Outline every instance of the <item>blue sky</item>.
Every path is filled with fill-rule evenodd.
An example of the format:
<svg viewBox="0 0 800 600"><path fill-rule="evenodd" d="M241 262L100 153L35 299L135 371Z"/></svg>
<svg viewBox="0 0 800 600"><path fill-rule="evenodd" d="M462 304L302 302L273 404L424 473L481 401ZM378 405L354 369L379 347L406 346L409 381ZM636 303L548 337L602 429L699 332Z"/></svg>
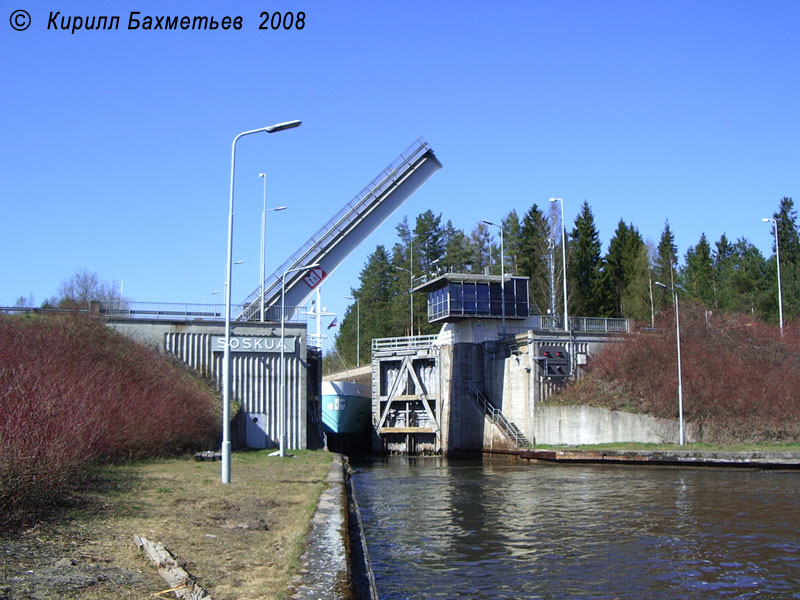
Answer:
<svg viewBox="0 0 800 600"><path fill-rule="evenodd" d="M124 284L124 296L136 301L197 302L224 285L231 141L238 132L292 119L304 121L298 130L245 137L237 147L235 245L234 303L257 287L262 186L258 172L269 173L268 203L290 207L267 218L269 273L414 140L424 136L444 166L337 269L323 287L323 305L342 315L365 259L377 244L394 245L397 221L430 209L469 232L480 219L499 220L513 208L522 214L534 203L546 206L549 196L563 197L569 226L584 199L591 205L605 246L621 217L656 242L668 218L682 255L705 232L709 239L746 237L767 255L771 254L770 228L760 219L773 213L784 195L800 200L800 47L797 42L800 2L681 1L349 2L73 2L62 4L28 0L1 1L0 25L3 92L0 96L0 252L0 306L32 294L38 304L56 293L60 283L82 267ZM130 10L152 15L242 15L245 28L239 31L128 31L125 27ZM47 31L50 10L66 15L121 15L119 31ZM261 11L305 11L303 30L258 31ZM9 26L9 15L19 8L31 13L32 27L19 33Z"/></svg>

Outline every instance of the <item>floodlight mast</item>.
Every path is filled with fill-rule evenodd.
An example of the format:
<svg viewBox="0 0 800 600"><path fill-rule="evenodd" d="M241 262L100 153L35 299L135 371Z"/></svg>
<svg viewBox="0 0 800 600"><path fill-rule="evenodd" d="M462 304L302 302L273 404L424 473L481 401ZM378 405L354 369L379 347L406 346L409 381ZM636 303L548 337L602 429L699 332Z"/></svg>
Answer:
<svg viewBox="0 0 800 600"><path fill-rule="evenodd" d="M484 219L482 222L488 225L493 226L498 228L500 232L501 248L501 300L502 306L501 310L502 318L502 332L505 336L506 313L505 304L505 282L504 259L504 234L502 225Z"/></svg>
<svg viewBox="0 0 800 600"><path fill-rule="evenodd" d="M566 251L566 232L564 218L564 202L562 198L550 198L549 201L554 202L558 201L561 205L562 246L563 284L563 301L564 323L563 325L564 331L568 331L569 327L568 321L567 294L567 274Z"/></svg>

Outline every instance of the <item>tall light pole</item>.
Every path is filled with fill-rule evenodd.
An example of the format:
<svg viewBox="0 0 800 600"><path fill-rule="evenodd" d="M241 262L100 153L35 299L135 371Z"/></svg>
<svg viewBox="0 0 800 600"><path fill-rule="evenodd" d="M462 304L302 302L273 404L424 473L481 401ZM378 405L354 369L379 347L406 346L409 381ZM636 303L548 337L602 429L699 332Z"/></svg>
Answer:
<svg viewBox="0 0 800 600"><path fill-rule="evenodd" d="M678 383L678 403L679 425L679 442L682 447L684 444L684 430L683 413L682 390L681 352L680 337L679 316L678 297L677 290L660 282L656 281L654 284L665 289L673 291L675 303L676 329L677 361Z"/></svg>
<svg viewBox="0 0 800 600"><path fill-rule="evenodd" d="M779 247L778 236L778 224L776 219L768 218L763 218L762 222L772 222L774 225L774 231L776 251L777 276L778 288L779 318L781 336L783 336L783 321L782 302L781 277Z"/></svg>
<svg viewBox="0 0 800 600"><path fill-rule="evenodd" d="M413 278L413 273L408 269L401 267L397 266L396 269L404 271L409 273L410 277L410 286L409 290L410 296L410 323L411 327L410 334L413 338L414 333L413 328Z"/></svg>
<svg viewBox="0 0 800 600"><path fill-rule="evenodd" d="M265 321L265 299L264 295L265 289L265 250L266 228L266 213L285 210L287 206L281 206L267 209L266 204L266 199L267 177L266 173L261 172L258 176L264 179L263 206L262 210L261 233L260 279L261 283L260 316L261 323Z"/></svg>
<svg viewBox="0 0 800 600"><path fill-rule="evenodd" d="M345 298L355 300L357 304L357 367L360 366L360 298L351 296L348 296Z"/></svg>
<svg viewBox="0 0 800 600"><path fill-rule="evenodd" d="M556 322L555 315L555 265L554 250L555 242L553 237L547 238L549 254L548 253L550 294L550 315L554 326Z"/></svg>
<svg viewBox="0 0 800 600"><path fill-rule="evenodd" d="M561 205L562 244L563 283L563 294L564 316L564 329L566 332L569 328L568 322L567 299L567 283L566 246L566 234L564 216L564 204L562 198L549 198L550 202L560 201Z"/></svg>
<svg viewBox="0 0 800 600"><path fill-rule="evenodd" d="M206 301L206 296L212 295L211 296L219 294L219 291L211 291L213 292L209 292L203 295L203 305L205 305Z"/></svg>
<svg viewBox="0 0 800 600"><path fill-rule="evenodd" d="M493 226L498 228L500 232L501 246L501 288L502 318L502 331L505 332L505 318L506 314L505 303L505 283L504 260L504 235L502 226L493 222L486 220L482 220L482 222L488 225Z"/></svg>
<svg viewBox="0 0 800 600"><path fill-rule="evenodd" d="M410 254L409 268L410 280L410 308L411 330L411 337L415 336L413 327L414 326L413 309L413 279L414 281L413 272L413 238L414 234L413 230L410 230L409 244Z"/></svg>
<svg viewBox="0 0 800 600"><path fill-rule="evenodd" d="M280 361L280 399L281 403L280 408L279 457L286 457L286 444L287 414L285 382L285 283L286 275L292 272L309 270L320 266L318 262L307 266L289 269L283 272L281 283L281 331L280 338L281 342Z"/></svg>
<svg viewBox="0 0 800 600"><path fill-rule="evenodd" d="M231 298L231 279L233 242L234 186L235 160L236 144L241 137L259 132L273 133L296 127L302 123L296 120L238 133L232 142L230 188L227 252L227 262L225 288L225 333L223 363L223 412L221 456L221 480L223 484L230 483L231 477L230 459L231 455L230 428L230 391L231 385L230 376Z"/></svg>

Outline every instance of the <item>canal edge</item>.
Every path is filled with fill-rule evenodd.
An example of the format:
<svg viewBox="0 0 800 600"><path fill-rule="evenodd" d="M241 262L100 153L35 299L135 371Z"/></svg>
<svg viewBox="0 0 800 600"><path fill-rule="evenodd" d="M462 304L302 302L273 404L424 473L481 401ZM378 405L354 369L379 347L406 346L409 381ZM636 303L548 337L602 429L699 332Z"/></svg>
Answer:
<svg viewBox="0 0 800 600"><path fill-rule="evenodd" d="M293 600L379 600L364 535L361 517L351 476L352 471L347 457L335 453L326 479L327 487L323 490L312 518L309 531L305 539L305 549L300 558L300 568L290 587L289 597Z"/></svg>
<svg viewBox="0 0 800 600"><path fill-rule="evenodd" d="M568 464L614 464L623 465L736 468L790 470L800 470L800 452L718 451L690 450L651 451L643 450L591 450L569 449L556 450L516 449L483 449L483 456L505 456L512 460L523 459L529 462Z"/></svg>

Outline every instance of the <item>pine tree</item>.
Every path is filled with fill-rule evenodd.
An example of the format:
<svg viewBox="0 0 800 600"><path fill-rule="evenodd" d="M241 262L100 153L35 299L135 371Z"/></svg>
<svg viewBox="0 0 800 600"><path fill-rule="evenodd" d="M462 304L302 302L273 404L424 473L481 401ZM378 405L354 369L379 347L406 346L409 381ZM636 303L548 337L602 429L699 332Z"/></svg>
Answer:
<svg viewBox="0 0 800 600"><path fill-rule="evenodd" d="M785 197L780 200L779 210L773 216L777 223L780 260L781 284L783 303L784 319L790 319L797 318L800 314L800 232L798 232L797 217L792 198ZM777 278L774 286L777 295ZM775 252L775 246L773 241L773 252ZM773 240L774 238L774 225L773 227Z"/></svg>
<svg viewBox="0 0 800 600"><path fill-rule="evenodd" d="M654 281L658 281L674 289L678 283L676 275L678 250L673 233L670 228L668 220L666 221L659 242L653 268L653 275ZM654 289L654 301L656 311L660 311L672 305L672 292L659 287Z"/></svg>
<svg viewBox="0 0 800 600"><path fill-rule="evenodd" d="M414 231L414 287L436 276L436 267L444 256L445 250L445 232L441 225L441 214L437 216L430 209L417 216ZM427 293L414 293L413 297L414 307L414 330L413 335L430 334L438 331L440 326L429 324L427 318Z"/></svg>
<svg viewBox="0 0 800 600"><path fill-rule="evenodd" d="M714 263L711 249L704 232L697 245L689 248L686 253L685 264L682 275L685 289L689 297L698 301L709 308L714 306L715 296L715 278Z"/></svg>
<svg viewBox="0 0 800 600"><path fill-rule="evenodd" d="M361 357L363 361L368 354L372 338L389 337L400 335L391 319L387 319L394 293L394 279L388 255L384 247L380 244L369 257L359 276L360 286L350 294L360 300L360 319L358 319L356 301L349 306L340 323L334 346L340 357L346 361L347 366L353 366L356 362L357 320L360 320Z"/></svg>
<svg viewBox="0 0 800 600"><path fill-rule="evenodd" d="M570 295L569 299L570 313L585 316L593 316L599 314L600 306L598 295L598 288L602 265L601 254L601 243L595 224L593 214L589 206L588 202L584 201L571 235L568 270L570 277Z"/></svg>
<svg viewBox="0 0 800 600"><path fill-rule="evenodd" d="M441 214L435 215L431 210L427 210L421 214L417 216L414 231L414 240L415 244L414 251L415 255L414 259L415 275L423 276L428 278L435 273L435 266L441 261L445 254L446 247L445 232L441 225Z"/></svg>
<svg viewBox="0 0 800 600"><path fill-rule="evenodd" d="M716 250L713 261L715 301L714 306L721 311L734 312L746 312L767 317L771 298L767 292L769 288L769 281L767 273L767 262L757 248L744 238L741 238L731 245L724 233L716 244ZM777 320L777 310L775 310L775 320Z"/></svg>
<svg viewBox="0 0 800 600"><path fill-rule="evenodd" d="M399 240L393 247L390 265L392 277L390 310L384 317L392 332L389 336L402 336L411 335L410 306L410 293L413 286L411 279L412 275L419 275L419 271L414 269L414 241L413 234L409 226L407 216L396 227Z"/></svg>
<svg viewBox="0 0 800 600"><path fill-rule="evenodd" d="M529 277L529 294L532 313L544 313L543 309L549 307L550 288L548 264L549 246L548 247L549 225L543 213L535 203L523 217L521 232L521 238L519 262L519 270L521 275Z"/></svg>
<svg viewBox="0 0 800 600"><path fill-rule="evenodd" d="M458 229L453 226L449 219L443 230L443 238L445 246L445 253L443 258L439 264L442 272L458 272L463 273L469 271L471 264L471 257L472 253L468 239L462 230Z"/></svg>
<svg viewBox="0 0 800 600"><path fill-rule="evenodd" d="M502 225L504 233L505 267L506 273L518 274L520 258L522 251L522 226L516 210L512 209L502 221Z"/></svg>
<svg viewBox="0 0 800 600"><path fill-rule="evenodd" d="M793 200L789 197L785 197L780 200L779 210L773 214L773 218L777 221L778 227L778 237L780 249L782 267L784 264L791 265L800 263L800 233L798 232L797 217L797 213L794 207ZM774 241L773 243L773 253L775 250Z"/></svg>
<svg viewBox="0 0 800 600"><path fill-rule="evenodd" d="M641 254L644 243L637 229L632 225L628 225L621 219L615 232L609 243L609 248L605 258L601 281L601 294L602 302L599 316L614 317L621 317L625 316L623 309L623 298L630 294L629 286L635 279L637 268L641 261Z"/></svg>
<svg viewBox="0 0 800 600"><path fill-rule="evenodd" d="M471 264L473 273L484 274L485 270L491 267L491 234L489 226L481 222L476 225L470 236L470 240L473 253L472 254Z"/></svg>
<svg viewBox="0 0 800 600"><path fill-rule="evenodd" d="M630 278L623 292L620 303L622 316L632 319L636 322L651 325L652 321L652 297L653 289L651 277L650 248L645 244L641 244L630 268Z"/></svg>

